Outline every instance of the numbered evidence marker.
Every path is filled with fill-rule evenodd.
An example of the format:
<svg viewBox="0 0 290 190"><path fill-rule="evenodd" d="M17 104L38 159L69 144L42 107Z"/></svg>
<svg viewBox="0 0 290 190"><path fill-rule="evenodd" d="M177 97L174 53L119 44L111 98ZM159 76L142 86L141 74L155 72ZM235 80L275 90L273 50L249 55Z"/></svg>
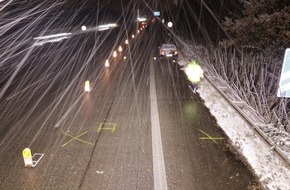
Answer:
<svg viewBox="0 0 290 190"><path fill-rule="evenodd" d="M22 153L23 155L25 167L33 167L33 163L31 151L29 148L25 148Z"/></svg>
<svg viewBox="0 0 290 190"><path fill-rule="evenodd" d="M290 48L287 48L285 52L281 74L279 82L279 85L277 95L279 97L290 97Z"/></svg>
<svg viewBox="0 0 290 190"><path fill-rule="evenodd" d="M24 161L25 167L35 167L42 158L45 155L41 153L36 153L32 156L31 150L29 148L25 148L22 152ZM35 159L34 161L32 160Z"/></svg>

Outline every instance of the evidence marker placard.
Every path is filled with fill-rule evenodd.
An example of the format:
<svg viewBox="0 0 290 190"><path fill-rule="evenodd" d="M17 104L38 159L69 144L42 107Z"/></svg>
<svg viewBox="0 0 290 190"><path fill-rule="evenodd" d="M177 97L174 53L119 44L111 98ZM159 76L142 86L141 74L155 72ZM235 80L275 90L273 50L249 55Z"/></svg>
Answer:
<svg viewBox="0 0 290 190"><path fill-rule="evenodd" d="M32 155L31 150L29 148L25 148L22 152L24 161L25 167L32 167L32 168L36 166L42 158L45 155L42 153L34 153L32 157Z"/></svg>
<svg viewBox="0 0 290 190"><path fill-rule="evenodd" d="M282 69L280 78L279 83L277 94L278 97L290 97L290 48L287 48L285 52L285 56L284 57Z"/></svg>

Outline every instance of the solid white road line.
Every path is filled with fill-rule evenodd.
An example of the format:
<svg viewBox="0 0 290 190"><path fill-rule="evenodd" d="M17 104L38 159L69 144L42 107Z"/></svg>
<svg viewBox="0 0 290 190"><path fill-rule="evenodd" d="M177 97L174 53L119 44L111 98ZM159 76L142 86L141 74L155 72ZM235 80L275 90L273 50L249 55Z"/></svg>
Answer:
<svg viewBox="0 0 290 190"><path fill-rule="evenodd" d="M158 110L156 91L155 81L154 74L154 66L152 61L150 64L150 96L151 116L151 120L152 142L152 148L153 162L154 184L154 189L157 190L167 190L167 184L165 168L163 152L161 136L160 128L160 124Z"/></svg>

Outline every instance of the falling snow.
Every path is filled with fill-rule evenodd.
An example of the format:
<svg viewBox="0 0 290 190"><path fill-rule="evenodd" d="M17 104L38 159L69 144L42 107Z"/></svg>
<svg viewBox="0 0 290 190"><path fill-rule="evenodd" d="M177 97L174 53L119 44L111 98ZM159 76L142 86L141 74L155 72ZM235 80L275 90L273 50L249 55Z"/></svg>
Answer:
<svg viewBox="0 0 290 190"><path fill-rule="evenodd" d="M97 10L99 14L87 16L81 8L69 12L64 9L65 1L55 1L51 3L40 1L28 4L23 1L6 0L0 2L0 79L0 114L1 122L10 128L0 128L0 144L3 148L0 153L5 150L10 143L16 139L21 131L23 136L29 135L30 131L24 131L26 125L39 128L34 137L28 144L33 145L39 138L41 133L48 125L52 131L59 127L74 106L80 102L82 91L75 90L83 87L83 81L90 80L97 83L104 68L103 64L107 59L112 59L114 51L118 51L119 44L125 45L125 41L132 37L131 33L136 28L123 23L131 22L135 15L128 7L119 7L123 13L121 17L116 16L116 6L109 10L107 5L100 5ZM208 82L204 79L199 90L199 94L205 101L206 106L210 108L211 112L217 119L219 124L231 139L233 144L245 157L259 177L261 182L269 189L290 189L290 167L284 164L264 141L260 139L257 135L221 97ZM109 23L116 20L124 24L118 25L108 25L100 27L101 24ZM104 40L111 40L112 47L103 47ZM48 100L53 102L44 109L38 109ZM46 39L38 37L45 36L50 36L55 34L61 35ZM34 112L39 112L40 118L34 118ZM59 118L55 121L50 120L53 116ZM153 9L146 2L145 7ZM118 28L122 32L116 32L114 28ZM182 59L179 64L187 64ZM284 141L289 142L287 134ZM103 171L95 171L99 174L103 174ZM106 30L112 31L110 33L102 32ZM67 96L73 97L68 101ZM204 31L204 36L209 35ZM82 43L85 38L87 43ZM106 86L106 80L102 85ZM26 111L26 107L31 108ZM52 91L54 92L51 98Z"/></svg>
<svg viewBox="0 0 290 190"><path fill-rule="evenodd" d="M268 189L273 190L281 189L286 190L290 189L290 168L286 161L276 153L274 152L273 147L268 144L253 128L249 126L238 112L232 107L230 105L216 89L208 80L203 80L200 85L198 92L211 112L216 118L219 125L226 133L231 140L233 145L245 158L261 181L262 185ZM276 128L268 126L265 130L268 134L276 134L269 137L275 142L274 138L278 139L282 142L290 142L290 135L282 132L278 133ZM289 160L290 158L290 150L285 148L290 146L285 145L284 151L281 153ZM183 66L187 64L192 52L189 51L187 59L183 59L178 63ZM192 50L196 48L188 44L187 48L191 46Z"/></svg>

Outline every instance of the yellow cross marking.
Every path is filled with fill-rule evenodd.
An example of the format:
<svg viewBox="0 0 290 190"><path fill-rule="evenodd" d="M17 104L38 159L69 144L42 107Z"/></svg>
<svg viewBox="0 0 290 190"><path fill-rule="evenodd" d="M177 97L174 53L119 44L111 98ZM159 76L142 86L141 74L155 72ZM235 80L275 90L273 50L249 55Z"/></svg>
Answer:
<svg viewBox="0 0 290 190"><path fill-rule="evenodd" d="M115 131L116 127L117 124L113 123L102 123L99 125L98 132L100 132L102 130L111 130L112 132L110 133L113 133ZM107 126L109 127L104 127Z"/></svg>
<svg viewBox="0 0 290 190"><path fill-rule="evenodd" d="M212 140L213 141L217 144L218 144L216 140L221 140L225 138L219 137L212 137L200 129L198 130L205 135L207 136L205 137L200 137L200 139L207 140Z"/></svg>
<svg viewBox="0 0 290 190"><path fill-rule="evenodd" d="M93 144L89 142L83 140L78 137L80 137L86 134L88 131L86 131L82 133L77 136L73 136L67 133L62 130L61 130L65 135L70 137L73 139L71 139L62 145L61 147L63 147L67 145L73 141L76 140L83 143L93 146Z"/></svg>

